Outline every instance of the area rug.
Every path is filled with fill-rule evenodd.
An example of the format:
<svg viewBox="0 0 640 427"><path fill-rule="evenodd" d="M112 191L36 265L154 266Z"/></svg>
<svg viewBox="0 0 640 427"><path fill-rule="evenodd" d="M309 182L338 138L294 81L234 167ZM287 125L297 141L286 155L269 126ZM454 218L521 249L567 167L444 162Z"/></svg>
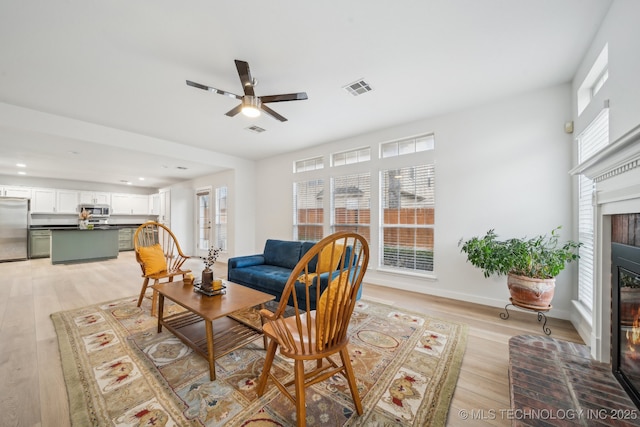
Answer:
<svg viewBox="0 0 640 427"><path fill-rule="evenodd" d="M207 362L167 331L157 333L157 319L150 316L148 299L140 308L136 307L137 298L132 297L50 315L57 333L73 426L295 426L295 406L271 383L267 383L267 392L260 398L256 395L256 382L262 370L265 352L261 339L216 360L216 381L210 381ZM350 352L365 413L361 417L356 414L346 379L339 374L307 390L307 426L441 426L445 424L466 344L467 325L437 319L364 299L359 301L350 324ZM274 364L278 376L293 378L292 363L278 355ZM234 315L260 322L255 310L247 310ZM179 310L179 306L170 306L165 310Z"/></svg>

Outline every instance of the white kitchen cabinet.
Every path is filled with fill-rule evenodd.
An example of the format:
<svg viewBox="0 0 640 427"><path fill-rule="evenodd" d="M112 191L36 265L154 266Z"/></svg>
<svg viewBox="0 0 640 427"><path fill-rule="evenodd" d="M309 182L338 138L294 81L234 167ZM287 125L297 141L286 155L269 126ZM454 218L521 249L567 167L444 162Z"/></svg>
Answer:
<svg viewBox="0 0 640 427"><path fill-rule="evenodd" d="M30 187L14 186L0 186L0 196L8 197L31 198L32 196L32 190Z"/></svg>
<svg viewBox="0 0 640 427"><path fill-rule="evenodd" d="M160 213L160 197L159 193L156 193L149 196L149 213L152 215L159 215Z"/></svg>
<svg viewBox="0 0 640 427"><path fill-rule="evenodd" d="M56 213L77 213L78 201L78 191L70 190L56 190Z"/></svg>
<svg viewBox="0 0 640 427"><path fill-rule="evenodd" d="M125 215L149 215L149 196L145 195L120 193L113 193L111 196L111 203L112 215L124 214Z"/></svg>
<svg viewBox="0 0 640 427"><path fill-rule="evenodd" d="M56 213L56 190L47 188L34 188L32 192L32 198L31 209L32 213Z"/></svg>
<svg viewBox="0 0 640 427"><path fill-rule="evenodd" d="M111 199L111 194L107 192L82 191L81 191L79 193L79 203L84 204L103 204L110 205Z"/></svg>
<svg viewBox="0 0 640 427"><path fill-rule="evenodd" d="M169 227L171 226L171 192L169 189L159 190L159 215L158 222L159 222Z"/></svg>

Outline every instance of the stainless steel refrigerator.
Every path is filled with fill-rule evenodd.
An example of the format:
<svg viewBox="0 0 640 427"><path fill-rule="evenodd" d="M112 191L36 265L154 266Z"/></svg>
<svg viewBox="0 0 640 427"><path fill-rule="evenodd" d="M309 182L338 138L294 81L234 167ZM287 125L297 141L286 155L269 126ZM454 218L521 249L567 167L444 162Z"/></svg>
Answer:
<svg viewBox="0 0 640 427"><path fill-rule="evenodd" d="M29 205L29 199L20 198L0 197L0 261L5 261L27 259L28 239Z"/></svg>

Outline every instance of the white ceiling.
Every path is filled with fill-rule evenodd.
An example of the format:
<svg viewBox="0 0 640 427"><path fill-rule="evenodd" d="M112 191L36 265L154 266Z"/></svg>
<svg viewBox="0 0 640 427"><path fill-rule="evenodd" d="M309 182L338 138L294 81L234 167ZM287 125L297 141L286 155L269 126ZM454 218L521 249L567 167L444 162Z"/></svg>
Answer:
<svg viewBox="0 0 640 427"><path fill-rule="evenodd" d="M0 175L17 174L16 162L25 163L28 176L117 184L126 179L136 185L158 187L227 169L235 158L255 160L487 102L494 99L570 81L609 6L610 0L367 0L307 2L290 0L193 1L0 0ZM290 120L282 123L264 115L255 119L224 116L239 101L185 85L187 79L238 94L243 94L233 59L247 60L257 81L257 96L305 91L309 100L269 104L273 109ZM342 87L363 77L375 90L358 97L349 96ZM257 135L244 129L254 124L267 130Z"/></svg>

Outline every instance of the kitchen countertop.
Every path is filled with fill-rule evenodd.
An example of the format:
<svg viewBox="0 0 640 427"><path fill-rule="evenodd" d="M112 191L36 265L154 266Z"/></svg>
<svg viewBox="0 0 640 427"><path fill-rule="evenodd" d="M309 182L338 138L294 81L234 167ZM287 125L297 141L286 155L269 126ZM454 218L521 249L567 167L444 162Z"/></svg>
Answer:
<svg viewBox="0 0 640 427"><path fill-rule="evenodd" d="M76 225L33 225L29 227L32 230L79 230L80 228ZM100 225L94 225L93 230L107 230L111 229L132 228L137 228L140 224L104 224ZM91 231L91 229L87 229L85 230Z"/></svg>

